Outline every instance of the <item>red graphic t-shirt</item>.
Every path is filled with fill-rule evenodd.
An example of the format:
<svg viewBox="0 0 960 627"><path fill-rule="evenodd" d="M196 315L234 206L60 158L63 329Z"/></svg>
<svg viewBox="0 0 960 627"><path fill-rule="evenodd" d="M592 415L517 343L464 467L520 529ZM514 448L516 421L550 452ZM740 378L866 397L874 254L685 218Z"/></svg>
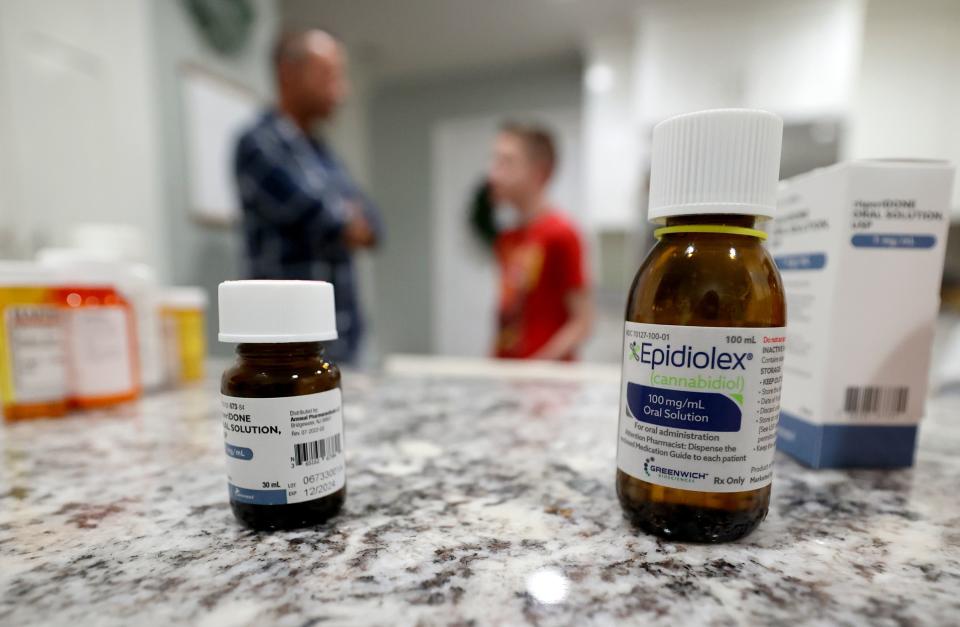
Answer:
<svg viewBox="0 0 960 627"><path fill-rule="evenodd" d="M587 285L582 240L574 225L563 215L550 210L520 228L500 233L494 245L500 268L500 294L496 356L504 358L529 358L546 344L554 334L568 322L569 316L566 299L570 292L580 290ZM572 359L574 355L567 355L564 359Z"/></svg>

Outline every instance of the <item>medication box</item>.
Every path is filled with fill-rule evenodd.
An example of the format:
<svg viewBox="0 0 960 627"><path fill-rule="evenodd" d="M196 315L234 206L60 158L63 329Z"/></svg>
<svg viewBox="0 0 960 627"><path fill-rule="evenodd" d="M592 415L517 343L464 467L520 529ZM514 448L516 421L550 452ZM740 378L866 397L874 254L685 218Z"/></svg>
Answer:
<svg viewBox="0 0 960 627"><path fill-rule="evenodd" d="M777 218L770 226L769 247L781 272L787 296L787 342L777 447L813 467L897 467L913 465L917 425L924 411L935 320L937 316L954 170L948 163L927 161L877 161L846 162L795 177L782 184Z"/></svg>

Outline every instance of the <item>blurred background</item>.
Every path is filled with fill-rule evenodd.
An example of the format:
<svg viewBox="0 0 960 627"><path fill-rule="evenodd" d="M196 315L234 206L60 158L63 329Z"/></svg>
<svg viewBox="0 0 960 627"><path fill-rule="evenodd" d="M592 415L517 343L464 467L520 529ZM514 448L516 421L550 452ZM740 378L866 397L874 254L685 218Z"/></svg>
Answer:
<svg viewBox="0 0 960 627"><path fill-rule="evenodd" d="M714 107L760 107L779 113L785 120L782 178L845 159L884 157L960 159L960 2L953 0L671 0L220 0L212 1L84 0L6 0L0 4L0 259L32 259L40 249L71 244L79 225L98 222L133 226L140 232L133 256L153 267L161 283L202 286L212 296L222 280L245 277L241 214L231 166L236 138L275 97L271 53L278 32L320 27L337 37L346 49L351 92L333 120L318 129L382 213L386 236L378 249L357 255L358 284L369 327L361 361L370 364L393 352L486 356L492 343L497 294L497 262L470 217L474 191L490 164L492 142L504 119L537 119L553 130L560 154L549 195L582 229L598 313L594 330L580 357L586 361L619 361L624 296L638 264L652 240L644 218L650 132L655 123L675 113ZM951 290L960 280L958 238L952 236L945 275L945 307L960 301ZM207 316L208 337L215 338L216 314ZM233 349L210 341L214 353ZM954 210L960 219L960 194L955 194Z"/></svg>

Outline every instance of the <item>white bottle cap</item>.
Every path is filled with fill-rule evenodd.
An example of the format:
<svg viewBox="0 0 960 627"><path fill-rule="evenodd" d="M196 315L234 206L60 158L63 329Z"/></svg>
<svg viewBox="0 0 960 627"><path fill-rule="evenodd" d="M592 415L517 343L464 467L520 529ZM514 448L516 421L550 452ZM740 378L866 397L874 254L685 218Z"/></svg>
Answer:
<svg viewBox="0 0 960 627"><path fill-rule="evenodd" d="M64 283L59 276L51 269L34 262L24 261L10 261L2 260L0 264L0 287L59 287Z"/></svg>
<svg viewBox="0 0 960 627"><path fill-rule="evenodd" d="M207 292L203 288L194 286L175 286L163 288L160 294L160 301L163 306L171 309L202 310L206 309L208 302Z"/></svg>
<svg viewBox="0 0 960 627"><path fill-rule="evenodd" d="M132 225L119 223L83 223L72 228L67 236L71 246L88 252L103 259L111 259L130 262L144 261L144 252L147 248L145 238L142 230Z"/></svg>
<svg viewBox="0 0 960 627"><path fill-rule="evenodd" d="M77 286L91 287L95 286L116 288L129 287L130 265L117 259L108 257L84 249L52 247L40 249L37 254L37 262L42 266L53 269L64 282Z"/></svg>
<svg viewBox="0 0 960 627"><path fill-rule="evenodd" d="M224 282L219 285L219 341L224 342L249 343L278 343L328 341L337 338L333 285L327 282L315 281L249 280Z"/></svg>
<svg viewBox="0 0 960 627"><path fill-rule="evenodd" d="M714 214L742 214L768 218L773 217L776 201L783 129L781 117L767 111L743 109L716 109L681 115L662 121L653 130L648 218L652 221L659 221L672 216Z"/></svg>

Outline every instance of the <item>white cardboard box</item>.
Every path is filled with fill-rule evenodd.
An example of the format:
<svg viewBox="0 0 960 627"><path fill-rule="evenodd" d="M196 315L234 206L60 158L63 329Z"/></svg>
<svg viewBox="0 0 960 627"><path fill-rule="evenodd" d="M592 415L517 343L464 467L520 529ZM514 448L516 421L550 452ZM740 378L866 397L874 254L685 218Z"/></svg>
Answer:
<svg viewBox="0 0 960 627"><path fill-rule="evenodd" d="M813 467L893 467L913 465L917 426L924 412L935 320L937 315L954 172L953 166L939 161L877 161L846 162L800 175L782 184L777 217L770 226L769 246L782 275L787 297L788 336L777 447Z"/></svg>

